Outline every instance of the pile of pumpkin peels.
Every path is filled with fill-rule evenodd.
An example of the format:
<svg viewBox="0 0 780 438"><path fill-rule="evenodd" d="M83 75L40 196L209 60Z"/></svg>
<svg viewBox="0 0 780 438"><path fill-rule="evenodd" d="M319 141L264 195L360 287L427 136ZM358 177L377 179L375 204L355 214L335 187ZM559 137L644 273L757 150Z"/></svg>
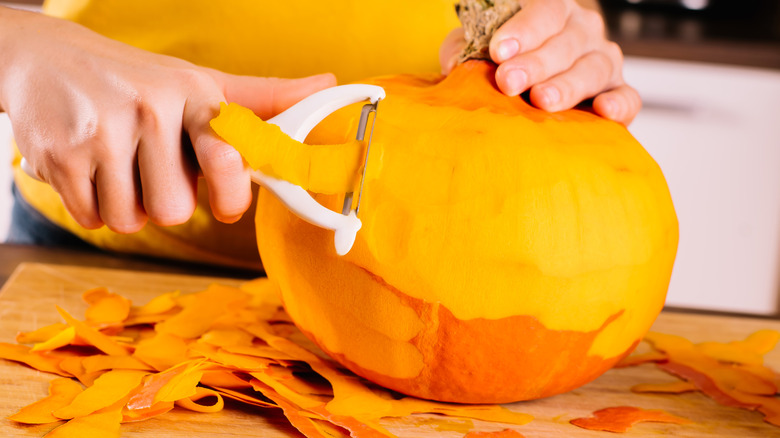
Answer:
<svg viewBox="0 0 780 438"><path fill-rule="evenodd" d="M743 340L725 343L715 342L705 342L696 344L680 336L651 332L646 335L645 340L654 349L648 352L631 356L623 360L617 367L634 366L645 363L655 363L658 368L682 380L666 384L640 384L630 388L635 393L666 393L675 394L693 391L699 391L722 405L758 411L763 414L766 422L775 426L780 426L780 400L777 396L780 392L780 374L764 365L764 355L773 350L780 338L780 333L773 330L759 330Z"/></svg>
<svg viewBox="0 0 780 438"><path fill-rule="evenodd" d="M82 296L88 304L85 321L76 320L63 309L57 308L65 322L18 335L20 345L0 343L0 357L26 364L38 370L63 376L50 382L49 396L23 408L9 419L30 425L67 421L50 432L46 437L76 436L85 438L119 436L121 423L148 419L166 413L176 406L200 412L215 412L222 409L225 397L259 407L280 408L293 426L307 437L394 437L378 421L387 417L405 417L419 412L517 425L528 423L533 417L493 405L468 406L439 403L401 396L373 385L338 366L320 353L294 326L283 311L276 286L265 278L244 283L240 288L214 284L200 293L181 295L176 292L161 295L142 306L133 306L129 300L104 288L89 290Z"/></svg>
<svg viewBox="0 0 780 438"><path fill-rule="evenodd" d="M426 413L515 425L530 423L532 416L494 405L467 406L433 402L400 395L374 385L335 364L297 330L283 310L276 285L267 279L257 279L236 287L214 284L199 293L183 295L175 292L160 295L142 306L133 306L129 299L101 287L82 294L88 306L84 322L59 309L64 322L17 335L17 344L0 343L0 356L61 377L51 381L48 396L23 408L8 419L27 424L63 423L52 430L46 437L95 437L120 436L121 423L145 420L166 413L176 406L198 412L216 412L224 408L224 397L257 407L281 409L291 424L307 437L391 437L395 436L380 425L380 419ZM654 350L625 358L618 366L633 366L650 363L683 380L667 384L642 384L633 386L632 392L679 393L698 390L723 405L763 412L766 422L780 427L780 375L763 365L763 356L774 348L780 338L778 331L761 330L744 340L726 343L708 342L696 344L678 336L650 332L644 339ZM588 429L623 433L640 421L686 424L691 421L659 411L622 406L597 410L593 417L572 419L571 424ZM523 435L512 428L494 432L469 431L467 438L517 438Z"/></svg>

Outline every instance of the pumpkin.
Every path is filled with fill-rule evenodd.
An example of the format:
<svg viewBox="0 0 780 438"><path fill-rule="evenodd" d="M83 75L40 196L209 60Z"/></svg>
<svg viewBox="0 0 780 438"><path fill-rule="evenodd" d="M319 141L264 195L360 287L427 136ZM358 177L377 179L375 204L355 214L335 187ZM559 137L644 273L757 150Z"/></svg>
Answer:
<svg viewBox="0 0 780 438"><path fill-rule="evenodd" d="M677 248L678 224L668 189L660 167L624 127L579 109L550 114L499 92L494 81L495 67L490 61L472 60L460 64L448 77L397 75L360 81L383 86L388 96L379 104L359 215L363 223L352 251L343 257L335 254L332 231L322 230L294 216L274 197L261 189L256 215L257 244L268 276L279 285L286 310L299 328L326 353L356 374L401 393L435 400L466 403L501 403L545 397L572 390L599 376L632 351L662 309ZM307 144L350 143L358 122L359 107L350 106L331 115L308 136ZM339 212L344 194L317 194L316 200ZM338 164L328 177L343 182L345 165ZM327 167L327 153L314 155Z"/></svg>

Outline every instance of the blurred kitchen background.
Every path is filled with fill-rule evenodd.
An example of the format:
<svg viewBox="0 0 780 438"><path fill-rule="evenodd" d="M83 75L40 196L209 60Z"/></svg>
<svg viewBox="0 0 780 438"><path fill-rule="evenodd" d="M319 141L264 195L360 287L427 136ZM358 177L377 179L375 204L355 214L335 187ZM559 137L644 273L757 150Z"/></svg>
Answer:
<svg viewBox="0 0 780 438"><path fill-rule="evenodd" d="M611 38L620 43L626 56L624 76L642 95L645 106L629 129L658 162L666 175L680 220L680 244L667 303L673 307L780 316L780 0L601 0ZM5 239L10 209L10 167L4 163L0 168L0 240ZM5 145L12 134L3 113L0 117L0 145ZM6 164L10 159L10 149L0 146L0 160ZM36 8L39 1L16 1L16 6Z"/></svg>

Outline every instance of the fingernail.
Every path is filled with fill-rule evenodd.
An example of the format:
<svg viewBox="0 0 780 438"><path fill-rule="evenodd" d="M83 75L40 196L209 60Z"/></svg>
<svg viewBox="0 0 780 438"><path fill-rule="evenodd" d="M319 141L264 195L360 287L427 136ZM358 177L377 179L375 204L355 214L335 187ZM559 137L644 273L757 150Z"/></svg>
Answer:
<svg viewBox="0 0 780 438"><path fill-rule="evenodd" d="M506 73L506 86L507 84L506 94L509 96L515 96L519 94L524 91L527 83L527 75L524 70L518 69L514 69Z"/></svg>
<svg viewBox="0 0 780 438"><path fill-rule="evenodd" d="M501 41L497 48L498 63L503 62L515 56L519 49L519 44L517 40L511 38Z"/></svg>
<svg viewBox="0 0 780 438"><path fill-rule="evenodd" d="M560 99L560 92L556 87L552 86L544 86L541 91L542 91L542 98L544 106L548 108L558 103Z"/></svg>

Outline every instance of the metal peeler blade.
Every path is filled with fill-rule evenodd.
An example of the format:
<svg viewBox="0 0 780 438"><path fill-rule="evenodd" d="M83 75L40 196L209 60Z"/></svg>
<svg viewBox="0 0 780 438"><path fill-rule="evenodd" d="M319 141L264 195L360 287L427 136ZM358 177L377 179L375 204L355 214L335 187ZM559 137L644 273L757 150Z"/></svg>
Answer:
<svg viewBox="0 0 780 438"><path fill-rule="evenodd" d="M360 119L357 131L356 140L360 141L364 140L369 117L373 113L373 120L369 134L369 138L366 146L365 157L361 177L358 194L357 202L353 210L352 208L354 195L352 191L345 194L342 210L342 214L349 215L352 211L357 217L360 209L363 187L370 153L374 127L377 115L377 110L379 101L366 104L362 107Z"/></svg>

